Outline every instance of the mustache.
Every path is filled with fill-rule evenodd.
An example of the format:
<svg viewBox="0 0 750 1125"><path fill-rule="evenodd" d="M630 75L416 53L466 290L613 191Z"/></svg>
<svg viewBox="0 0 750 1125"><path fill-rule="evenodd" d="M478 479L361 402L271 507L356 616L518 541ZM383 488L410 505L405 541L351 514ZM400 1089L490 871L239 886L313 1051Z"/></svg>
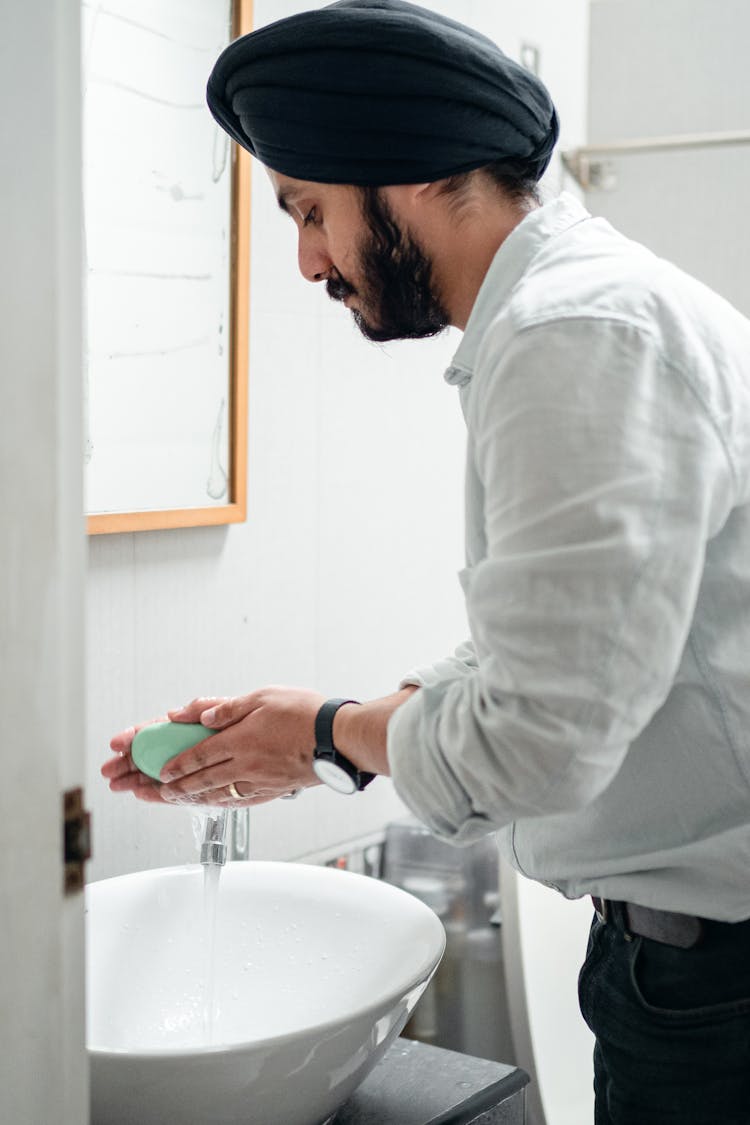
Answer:
<svg viewBox="0 0 750 1125"><path fill-rule="evenodd" d="M344 278L336 271L335 275L329 278L326 282L326 291L328 296L333 300L342 301L348 296L355 295L357 291L355 287Z"/></svg>

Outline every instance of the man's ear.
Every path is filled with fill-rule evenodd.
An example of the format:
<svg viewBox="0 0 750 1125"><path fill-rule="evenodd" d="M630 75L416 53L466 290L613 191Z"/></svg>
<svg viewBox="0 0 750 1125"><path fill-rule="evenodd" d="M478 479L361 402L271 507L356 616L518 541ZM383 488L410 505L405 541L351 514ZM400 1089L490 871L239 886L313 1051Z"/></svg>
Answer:
<svg viewBox="0 0 750 1125"><path fill-rule="evenodd" d="M414 220L425 212L426 208L432 203L439 193L440 181L422 183L384 186L380 189L384 197L395 214Z"/></svg>

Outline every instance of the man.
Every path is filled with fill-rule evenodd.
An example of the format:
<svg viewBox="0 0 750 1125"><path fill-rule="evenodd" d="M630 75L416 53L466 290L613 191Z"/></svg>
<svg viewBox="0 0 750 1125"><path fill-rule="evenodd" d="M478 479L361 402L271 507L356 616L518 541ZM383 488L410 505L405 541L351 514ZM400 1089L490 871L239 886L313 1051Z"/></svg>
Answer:
<svg viewBox="0 0 750 1125"><path fill-rule="evenodd" d="M750 1118L750 324L717 295L614 231L567 195L542 205L537 186L558 135L556 114L542 85L473 31L399 0L348 0L273 24L232 44L217 61L207 89L210 108L223 127L265 164L280 205L298 227L300 270L348 307L366 338L428 337L450 324L466 331L446 378L459 389L468 430L465 596L472 639L453 656L405 677L393 696L361 704L275 686L232 700L198 700L169 716L220 731L170 763L158 784L136 773L129 756L132 728L111 740L117 757L102 770L112 786L149 800L259 803L320 781L354 793L374 774L391 774L403 801L438 835L461 845L496 830L503 853L519 870L574 897L593 895L597 910L580 985L582 1009L596 1036L597 1125L740 1125Z"/></svg>

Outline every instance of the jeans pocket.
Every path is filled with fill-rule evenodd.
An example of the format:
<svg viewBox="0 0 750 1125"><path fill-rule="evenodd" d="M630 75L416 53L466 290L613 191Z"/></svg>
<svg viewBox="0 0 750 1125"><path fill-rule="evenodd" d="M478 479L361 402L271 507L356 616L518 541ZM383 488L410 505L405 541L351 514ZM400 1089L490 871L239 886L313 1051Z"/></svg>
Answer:
<svg viewBox="0 0 750 1125"><path fill-rule="evenodd" d="M589 934L586 956L578 976L578 994L580 1011L589 1028L593 1030L591 1020L594 1006L593 997L594 990L592 986L591 978L602 957L602 948L601 933L603 926L596 917L594 917Z"/></svg>
<svg viewBox="0 0 750 1125"><path fill-rule="evenodd" d="M667 1026L699 1027L750 1014L750 996L746 991L727 999L732 984L725 979L712 981L706 971L699 980L701 969L699 957L688 955L693 952L660 947L654 942L644 943L644 939L639 937L632 942L629 970L630 981L635 999L640 1008L655 1021ZM700 986L701 1003L695 1003L696 984ZM712 989L715 993L716 1001L711 1000ZM663 970L660 974L660 957L663 964ZM654 994L658 983L658 996ZM680 973L679 965L685 966Z"/></svg>

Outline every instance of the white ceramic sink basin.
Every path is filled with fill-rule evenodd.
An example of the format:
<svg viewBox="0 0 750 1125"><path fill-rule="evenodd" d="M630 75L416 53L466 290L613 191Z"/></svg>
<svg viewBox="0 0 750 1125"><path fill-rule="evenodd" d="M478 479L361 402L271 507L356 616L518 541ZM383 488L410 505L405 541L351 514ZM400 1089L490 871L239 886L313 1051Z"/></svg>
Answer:
<svg viewBox="0 0 750 1125"><path fill-rule="evenodd" d="M208 965L211 942L204 909L204 872L200 866L160 869L102 881L87 886L88 1045L91 1065L92 1125L318 1125L328 1119L371 1070L400 1031L442 956L445 938L439 918L419 900L390 885L352 873L303 864L244 862L222 868L216 905L212 1035L208 1026Z"/></svg>

